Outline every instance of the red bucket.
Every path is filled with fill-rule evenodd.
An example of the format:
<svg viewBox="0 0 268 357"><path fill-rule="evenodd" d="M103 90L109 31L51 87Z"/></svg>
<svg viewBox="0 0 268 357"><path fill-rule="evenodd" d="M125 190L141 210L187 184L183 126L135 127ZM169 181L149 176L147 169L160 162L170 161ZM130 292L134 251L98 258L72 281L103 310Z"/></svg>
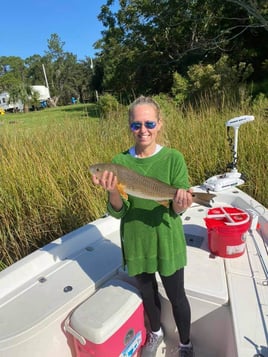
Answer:
<svg viewBox="0 0 268 357"><path fill-rule="evenodd" d="M205 220L208 232L208 246L212 254L226 258L234 258L243 255L245 248L245 234L250 226L250 215L246 212L240 209L231 207L217 207L209 210Z"/></svg>

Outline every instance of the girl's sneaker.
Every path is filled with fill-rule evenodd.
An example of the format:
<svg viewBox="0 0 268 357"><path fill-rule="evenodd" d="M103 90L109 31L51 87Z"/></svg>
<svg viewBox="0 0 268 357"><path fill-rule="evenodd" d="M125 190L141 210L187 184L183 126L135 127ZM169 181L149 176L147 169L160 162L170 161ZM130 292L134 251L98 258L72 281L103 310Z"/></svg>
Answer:
<svg viewBox="0 0 268 357"><path fill-rule="evenodd" d="M141 353L141 357L155 357L158 348L163 339L163 334L161 335L160 336L152 332L148 332L147 335L146 343L145 344L142 348Z"/></svg>
<svg viewBox="0 0 268 357"><path fill-rule="evenodd" d="M191 344L188 346L179 346L179 357L194 357L193 345Z"/></svg>

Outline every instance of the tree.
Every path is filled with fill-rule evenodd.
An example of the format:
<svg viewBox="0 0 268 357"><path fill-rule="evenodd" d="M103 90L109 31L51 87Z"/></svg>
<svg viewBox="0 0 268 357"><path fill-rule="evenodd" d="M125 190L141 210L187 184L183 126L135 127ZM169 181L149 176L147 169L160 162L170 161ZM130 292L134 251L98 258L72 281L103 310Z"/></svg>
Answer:
<svg viewBox="0 0 268 357"><path fill-rule="evenodd" d="M268 11L268 5L266 0L250 1L252 0L226 0L234 4L239 6L240 8L244 9L251 18L252 21L251 26L258 27L263 27L267 32L268 30L268 17L267 19Z"/></svg>
<svg viewBox="0 0 268 357"><path fill-rule="evenodd" d="M81 101L88 100L91 98L93 72L91 66L92 61L89 57L84 61L77 62L77 58L74 54L64 51L64 43L57 34L52 34L48 40L48 48L43 57L39 55L35 54L24 60L18 57L0 57L0 91L8 91L13 98L19 99L26 101L28 94L30 95L30 85L46 85L46 82L43 70L43 65L45 69L48 81L51 98L50 105L64 104L68 104L73 96L77 98Z"/></svg>
<svg viewBox="0 0 268 357"><path fill-rule="evenodd" d="M47 64L48 63L44 61L44 57L42 57L39 55L34 55L25 59L25 64L27 68L27 73L28 79L32 85L46 85L42 66L43 64Z"/></svg>
<svg viewBox="0 0 268 357"><path fill-rule="evenodd" d="M24 62L21 58L13 56L9 56L11 57L0 57L0 86L1 90L4 90L9 91L12 86L19 84L23 81L26 80L27 76L26 72L27 70L24 64Z"/></svg>
<svg viewBox="0 0 268 357"><path fill-rule="evenodd" d="M28 99L31 92L30 89L30 84L27 72L27 68L24 62L21 58L13 56L8 57L0 57L0 66L1 70L0 79L0 87L1 91L7 91L9 94L11 102L16 102L20 99L24 105L24 111L28 111L28 107L29 103Z"/></svg>
<svg viewBox="0 0 268 357"><path fill-rule="evenodd" d="M118 12L113 12L113 1L108 0L101 10L99 17L105 27L101 40L96 43L96 48L100 50L98 55L103 67L103 83L104 89L126 90L126 91L158 93L162 91L166 92L170 90L174 72L186 75L189 66L196 63L214 63L225 54L231 54L233 61L238 63L247 61L251 62L254 68L259 68L266 54L267 44L265 32L267 23L267 6L265 1L261 0L255 2L248 0L229 0L225 2L221 0L191 0L187 1L173 0L161 0L157 1L141 0L121 0Z"/></svg>
<svg viewBox="0 0 268 357"><path fill-rule="evenodd" d="M64 43L57 34L52 34L48 42L48 51L46 51L43 60L45 64L50 88L52 98L54 103L69 104L72 96L79 97L80 95L85 96L84 87L88 88L89 75L84 72L88 70L88 65L87 61L78 63L77 60L77 56L69 52L64 52ZM86 80L82 79L86 77Z"/></svg>
<svg viewBox="0 0 268 357"><path fill-rule="evenodd" d="M76 68L76 74L75 76L76 80L75 82L77 94L81 103L91 101L95 99L95 91L100 91L99 83L101 82L102 78L101 74L99 74L99 67L95 62L93 65L93 59L87 56L85 60L79 62Z"/></svg>

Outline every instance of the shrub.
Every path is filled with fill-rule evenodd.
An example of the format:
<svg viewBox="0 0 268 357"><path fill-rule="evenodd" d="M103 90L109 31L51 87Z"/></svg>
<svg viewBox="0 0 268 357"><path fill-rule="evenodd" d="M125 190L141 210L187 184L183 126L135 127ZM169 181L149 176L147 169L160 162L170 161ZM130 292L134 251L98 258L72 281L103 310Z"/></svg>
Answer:
<svg viewBox="0 0 268 357"><path fill-rule="evenodd" d="M203 96L217 98L220 103L225 99L230 99L234 102L245 102L245 97L249 96L246 84L246 81L253 72L252 66L244 62L240 62L238 65L234 65L233 66L227 55L223 56L213 65L196 64L190 67L187 73L189 78L189 87L188 96L193 95L199 98Z"/></svg>
<svg viewBox="0 0 268 357"><path fill-rule="evenodd" d="M187 97L188 93L188 80L180 75L177 71L173 75L173 85L171 89L172 94L174 98L174 101L179 105L183 103Z"/></svg>
<svg viewBox="0 0 268 357"><path fill-rule="evenodd" d="M110 94L106 93L108 94L101 95L97 104L98 104L98 108L99 114L102 119L106 119L110 117L112 113L117 112L119 108L119 103L115 97Z"/></svg>

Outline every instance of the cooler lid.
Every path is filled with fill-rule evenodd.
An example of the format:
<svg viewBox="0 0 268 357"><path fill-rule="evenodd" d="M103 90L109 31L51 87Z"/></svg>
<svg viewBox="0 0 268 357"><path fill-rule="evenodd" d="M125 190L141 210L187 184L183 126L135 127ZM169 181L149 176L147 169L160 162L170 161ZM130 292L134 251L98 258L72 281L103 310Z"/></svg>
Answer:
<svg viewBox="0 0 268 357"><path fill-rule="evenodd" d="M140 305L142 301L137 289L125 282L117 279L113 279L108 282L93 295L74 310L70 319L71 327L79 334L87 340L97 344L103 343L115 333L125 321L127 321Z"/></svg>

